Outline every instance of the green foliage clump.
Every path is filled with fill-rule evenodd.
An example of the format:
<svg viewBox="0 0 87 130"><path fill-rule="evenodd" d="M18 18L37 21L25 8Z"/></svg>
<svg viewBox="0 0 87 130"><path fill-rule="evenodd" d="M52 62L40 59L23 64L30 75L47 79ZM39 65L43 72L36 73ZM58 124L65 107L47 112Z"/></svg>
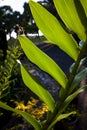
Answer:
<svg viewBox="0 0 87 130"><path fill-rule="evenodd" d="M9 49L7 51L7 56L4 62L0 67L0 99L3 99L4 97L9 95L10 93L10 91L12 83L16 84L15 83L15 81L16 79L17 81L16 76L18 73L18 68L17 70L18 64L16 60L20 57L21 53L20 52L20 47L19 46L15 46L14 48L9 47Z"/></svg>

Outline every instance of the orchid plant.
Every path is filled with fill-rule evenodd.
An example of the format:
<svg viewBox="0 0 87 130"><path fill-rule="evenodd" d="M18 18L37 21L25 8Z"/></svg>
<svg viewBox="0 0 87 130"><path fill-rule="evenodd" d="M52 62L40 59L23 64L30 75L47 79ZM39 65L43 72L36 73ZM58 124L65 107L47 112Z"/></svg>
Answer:
<svg viewBox="0 0 87 130"><path fill-rule="evenodd" d="M66 31L61 25L57 18L50 13L43 7L38 3L33 1L34 0L30 0L29 3L30 8L35 21L38 27L44 35L51 43L56 45L61 49L74 60L74 62L70 70L70 74L69 79L60 67L47 55L36 46L27 37L21 35L17 37L19 38L18 39L24 52L29 60L36 65L42 70L50 75L59 83L61 88L58 96L59 100L56 102L48 90L31 74L27 71L21 63L20 64L22 77L25 84L28 88L32 91L48 106L49 112L48 112L46 120L42 122L40 122L34 118L30 114L23 111L14 109L2 102L0 102L0 107L17 113L24 117L36 130L51 130L57 122L65 118L66 118L72 114L76 114L76 112L72 111L68 113L64 113L65 110L73 99L80 93L84 91L84 90L87 85L86 85L79 87L78 86L81 81L87 73L87 69L86 67L82 70L80 69L85 62L86 62L87 58L85 54L87 53L87 6L87 1L83 0L53 0L54 4L59 15L63 22L69 30L73 31L78 37L83 44L84 45L80 46L79 45L73 36Z"/></svg>

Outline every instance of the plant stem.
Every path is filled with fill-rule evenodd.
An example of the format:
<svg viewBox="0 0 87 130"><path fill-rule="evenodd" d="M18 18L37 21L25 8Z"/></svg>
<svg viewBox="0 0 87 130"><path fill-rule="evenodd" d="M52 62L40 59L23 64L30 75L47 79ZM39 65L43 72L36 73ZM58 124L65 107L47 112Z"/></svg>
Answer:
<svg viewBox="0 0 87 130"><path fill-rule="evenodd" d="M60 107L64 101L68 96L70 87L77 73L77 72L79 65L80 62L82 58L86 51L87 47L87 39L83 46L81 50L80 51L80 52L76 61L72 72L70 76L67 84L65 89L64 93L61 98L58 102L53 113L52 112L52 117L51 115L50 119L48 119L46 123L50 125L48 125L49 127L52 122L55 118L60 108ZM48 129L47 128L47 130L48 130Z"/></svg>
<svg viewBox="0 0 87 130"><path fill-rule="evenodd" d="M61 100L64 101L68 95L70 88L71 85L77 73L78 68L81 60L82 59L84 54L85 54L87 47L87 39L83 46L80 52L76 61L72 72L70 76L67 84L66 87L64 95L63 95Z"/></svg>

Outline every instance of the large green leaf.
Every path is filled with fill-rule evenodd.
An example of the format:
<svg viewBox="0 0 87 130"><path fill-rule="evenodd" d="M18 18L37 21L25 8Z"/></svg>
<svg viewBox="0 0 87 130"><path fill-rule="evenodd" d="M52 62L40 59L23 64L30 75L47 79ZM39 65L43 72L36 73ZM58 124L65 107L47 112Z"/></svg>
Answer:
<svg viewBox="0 0 87 130"><path fill-rule="evenodd" d="M23 36L19 36L18 38L23 49L27 57L35 64L41 69L46 72L50 74L54 79L60 83L63 88L65 88L65 87L67 83L67 79L65 74L64 73L54 61L48 56L37 47L27 38Z"/></svg>
<svg viewBox="0 0 87 130"><path fill-rule="evenodd" d="M59 0L54 0L54 3L56 8L58 12L58 13L64 22L67 26L68 27L72 30L78 35L81 40L85 41L86 39L86 29L85 27L87 23L87 22L84 11L83 10L80 2L78 1L80 0L61 0L63 1ZM86 7L86 3L84 3L85 5Z"/></svg>
<svg viewBox="0 0 87 130"><path fill-rule="evenodd" d="M2 102L0 102L0 107L7 110L14 112L21 115L23 117L37 130L41 130L41 124L34 118L29 114L23 111L18 110L9 106Z"/></svg>
<svg viewBox="0 0 87 130"><path fill-rule="evenodd" d="M51 109L52 113L55 107L55 102L52 97L51 95L42 85L36 78L26 71L24 67L21 65L21 72L23 80L26 86L32 91L39 97L41 98L39 99L42 99L47 105L50 111Z"/></svg>
<svg viewBox="0 0 87 130"><path fill-rule="evenodd" d="M54 44L56 44L58 46L70 56L75 60L77 59L78 55L79 52L78 47L75 40L72 37L72 36L67 33L63 28L57 19L44 8L39 4L31 0L30 0L29 4L30 6L30 8L36 23L39 28L46 37L49 40ZM65 12L64 10L64 14L65 16Z"/></svg>

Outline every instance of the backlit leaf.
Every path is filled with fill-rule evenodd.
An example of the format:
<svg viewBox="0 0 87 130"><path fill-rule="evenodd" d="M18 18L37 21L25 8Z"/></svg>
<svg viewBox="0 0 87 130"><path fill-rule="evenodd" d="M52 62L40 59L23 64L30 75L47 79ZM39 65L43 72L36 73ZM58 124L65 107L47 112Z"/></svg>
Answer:
<svg viewBox="0 0 87 130"><path fill-rule="evenodd" d="M52 113L55 107L55 102L52 97L51 95L42 85L36 78L26 71L24 67L21 65L21 72L23 80L26 86L32 91L41 99L46 103L50 111L51 109Z"/></svg>
<svg viewBox="0 0 87 130"><path fill-rule="evenodd" d="M85 14L85 13L79 0L61 0L63 1L59 0L54 0L54 3L56 8L58 12L58 13L68 28L74 31L78 36L81 40L85 41L86 39L86 30L85 25L87 28L87 20ZM86 7L86 3L84 3L85 5Z"/></svg>
<svg viewBox="0 0 87 130"><path fill-rule="evenodd" d="M54 79L60 83L63 88L65 88L67 82L67 78L65 74L64 73L56 63L48 56L37 47L27 38L23 36L19 36L18 38L23 49L26 55L29 59L30 60L35 64L41 69L51 75Z"/></svg>
<svg viewBox="0 0 87 130"><path fill-rule="evenodd" d="M48 40L49 40L54 44L55 44L59 47L64 51L75 60L77 59L79 51L76 41L72 38L72 36L67 33L63 28L59 22L56 18L57 17L55 17L44 8L39 4L31 0L30 1L29 3L30 7L30 8L36 23L39 28ZM64 12L65 14L65 11Z"/></svg>

